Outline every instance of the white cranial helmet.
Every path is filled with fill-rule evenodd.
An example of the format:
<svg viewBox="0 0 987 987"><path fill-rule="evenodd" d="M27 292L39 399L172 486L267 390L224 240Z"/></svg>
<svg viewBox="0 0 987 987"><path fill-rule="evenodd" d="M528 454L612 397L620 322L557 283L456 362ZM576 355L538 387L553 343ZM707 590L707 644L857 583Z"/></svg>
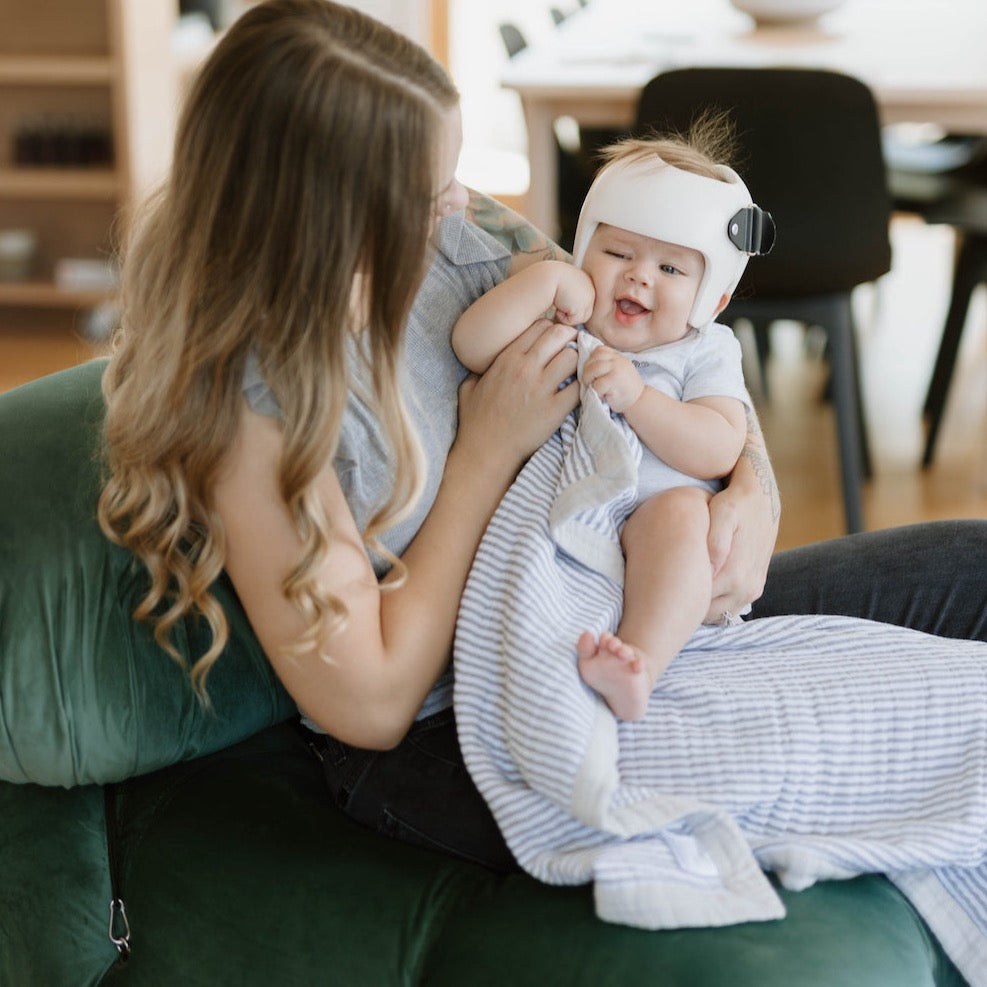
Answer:
<svg viewBox="0 0 987 987"><path fill-rule="evenodd" d="M723 180L706 177L671 166L655 155L646 159L618 160L604 167L596 177L583 203L575 234L573 254L576 265L581 265L590 239L600 223L700 251L705 261L705 268L690 316L690 325L699 327L711 321L721 297L734 291L751 255L768 254L774 242L774 224L770 214L755 206L746 185L732 169L722 165L714 167Z"/></svg>

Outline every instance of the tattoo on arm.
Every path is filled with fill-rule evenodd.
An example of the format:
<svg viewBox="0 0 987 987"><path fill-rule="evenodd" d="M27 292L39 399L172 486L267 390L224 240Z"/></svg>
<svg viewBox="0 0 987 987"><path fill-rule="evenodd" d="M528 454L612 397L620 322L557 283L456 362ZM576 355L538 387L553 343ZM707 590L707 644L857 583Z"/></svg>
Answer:
<svg viewBox="0 0 987 987"><path fill-rule="evenodd" d="M567 253L521 216L493 198L470 189L466 215L468 219L494 237L515 255L532 255L531 260L569 260Z"/></svg>
<svg viewBox="0 0 987 987"><path fill-rule="evenodd" d="M746 413L747 425L747 437L741 455L749 463L763 490L770 499L772 519L779 520L781 511L780 495L769 459L766 446L759 422L753 411L748 409Z"/></svg>

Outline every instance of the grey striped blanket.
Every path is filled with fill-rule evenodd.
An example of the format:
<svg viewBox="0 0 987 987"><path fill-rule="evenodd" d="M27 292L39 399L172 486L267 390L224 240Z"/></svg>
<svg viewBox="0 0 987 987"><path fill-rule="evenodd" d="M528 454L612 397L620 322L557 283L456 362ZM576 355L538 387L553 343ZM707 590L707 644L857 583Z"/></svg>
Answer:
<svg viewBox="0 0 987 987"><path fill-rule="evenodd" d="M488 526L463 597L455 647L455 709L465 761L520 865L534 877L551 884L593 884L597 914L603 919L649 929L720 925L782 917L785 909L764 871L774 872L788 889L869 872L883 872L907 895L972 985L987 986L987 645L941 639L868 621L836 617L804 616L753 620L736 627L702 627L663 674L643 721L619 723L576 673L575 646L581 630L615 630L622 607L622 566L617 533L631 504L639 449L634 434L589 392L580 410L527 464Z"/></svg>

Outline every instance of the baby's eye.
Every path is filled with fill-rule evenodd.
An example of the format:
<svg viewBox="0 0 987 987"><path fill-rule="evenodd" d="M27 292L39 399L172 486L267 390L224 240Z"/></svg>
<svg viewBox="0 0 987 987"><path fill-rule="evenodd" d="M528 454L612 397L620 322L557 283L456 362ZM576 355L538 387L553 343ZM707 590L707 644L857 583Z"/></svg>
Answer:
<svg viewBox="0 0 987 987"><path fill-rule="evenodd" d="M626 260L630 259L628 255L615 250L609 250L609 249L604 252L608 255L616 258L622 260Z"/></svg>
<svg viewBox="0 0 987 987"><path fill-rule="evenodd" d="M678 269L670 264L662 264L658 266L662 272L666 274L673 275L683 273Z"/></svg>

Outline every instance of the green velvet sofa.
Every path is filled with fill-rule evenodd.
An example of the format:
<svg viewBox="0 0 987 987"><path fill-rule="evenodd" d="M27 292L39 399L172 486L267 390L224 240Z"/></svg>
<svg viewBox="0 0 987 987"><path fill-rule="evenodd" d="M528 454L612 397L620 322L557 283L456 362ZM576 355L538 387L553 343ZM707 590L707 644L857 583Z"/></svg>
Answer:
<svg viewBox="0 0 987 987"><path fill-rule="evenodd" d="M6 987L78 987L91 984L213 985L457 985L671 985L912 987L963 982L904 898L882 877L821 884L798 895L782 891L789 917L772 923L654 933L603 924L594 917L590 889L546 887L521 874L505 876L379 837L352 824L326 802L319 767L293 730L293 706L274 679L229 586L216 586L233 623L232 643L210 680L214 711L199 708L180 670L129 617L141 577L129 555L104 540L93 517L99 478L100 379L104 364L96 361L0 394L0 983ZM106 812L117 834L112 842L132 948L125 962L109 938L112 898ZM196 653L202 629L190 621L176 638L180 650ZM120 939L123 915L116 909L111 928Z"/></svg>

